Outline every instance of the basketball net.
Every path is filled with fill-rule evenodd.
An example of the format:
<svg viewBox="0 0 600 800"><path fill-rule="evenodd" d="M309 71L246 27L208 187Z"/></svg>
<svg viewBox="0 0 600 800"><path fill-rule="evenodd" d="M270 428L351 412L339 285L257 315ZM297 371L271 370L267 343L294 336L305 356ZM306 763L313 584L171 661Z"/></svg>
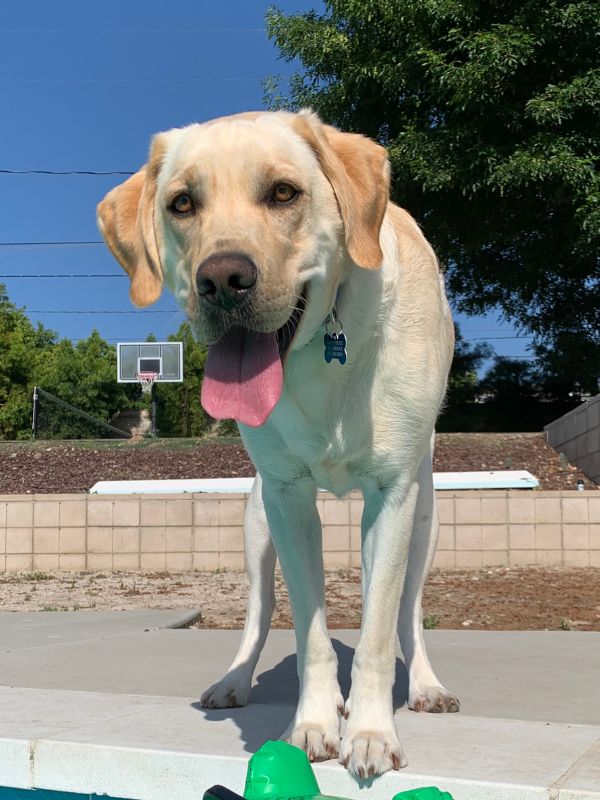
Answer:
<svg viewBox="0 0 600 800"><path fill-rule="evenodd" d="M159 374L155 372L136 372L136 377L140 384L144 394L151 394L152 387L159 376Z"/></svg>

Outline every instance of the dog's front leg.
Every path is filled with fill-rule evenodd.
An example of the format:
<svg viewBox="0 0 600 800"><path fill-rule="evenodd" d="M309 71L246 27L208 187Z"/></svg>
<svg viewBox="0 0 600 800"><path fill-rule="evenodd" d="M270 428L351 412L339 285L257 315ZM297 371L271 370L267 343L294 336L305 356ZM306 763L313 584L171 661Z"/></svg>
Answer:
<svg viewBox="0 0 600 800"><path fill-rule="evenodd" d="M362 521L363 610L361 632L353 661L351 693L346 706L348 721L341 747L340 760L354 776L363 778L381 774L390 769L397 769L407 764L397 734L393 714L392 693L395 676L395 651L397 618L405 577L419 483L413 480L382 489L374 487L365 492L365 504Z"/></svg>
<svg viewBox="0 0 600 800"><path fill-rule="evenodd" d="M336 756L339 751L339 716L344 707L337 677L337 659L327 630L325 608L321 524L316 506L316 484L308 477L289 485L264 477L263 498L271 533L289 593L296 633L299 686L299 700L295 715L283 738L306 751L311 760L325 760Z"/></svg>
<svg viewBox="0 0 600 800"><path fill-rule="evenodd" d="M205 691L201 698L201 706L208 708L221 708L245 706L249 698L253 674L267 637L273 611L275 607L274 576L276 557L269 531L262 499L262 479L257 473L247 505L244 524L244 544L247 574L249 579L249 594L245 626L238 652L224 677Z"/></svg>

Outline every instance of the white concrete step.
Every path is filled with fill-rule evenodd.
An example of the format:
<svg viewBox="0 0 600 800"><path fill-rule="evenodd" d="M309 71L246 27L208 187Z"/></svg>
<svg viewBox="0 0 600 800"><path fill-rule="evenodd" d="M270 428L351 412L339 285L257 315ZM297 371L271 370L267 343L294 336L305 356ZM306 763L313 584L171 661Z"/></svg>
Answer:
<svg viewBox="0 0 600 800"><path fill-rule="evenodd" d="M0 726L0 785L99 794L142 800L199 800L207 787L218 782L242 793L248 757L264 740L284 730L294 710L290 705L251 705L244 709L202 711L194 698L122 695L1 687L2 720ZM471 717L460 714L433 715L398 712L397 725L410 766L373 781L369 787L360 786L334 761L314 766L322 792L360 800L390 800L395 793L420 786L436 785L460 800L598 800L600 796L600 727Z"/></svg>

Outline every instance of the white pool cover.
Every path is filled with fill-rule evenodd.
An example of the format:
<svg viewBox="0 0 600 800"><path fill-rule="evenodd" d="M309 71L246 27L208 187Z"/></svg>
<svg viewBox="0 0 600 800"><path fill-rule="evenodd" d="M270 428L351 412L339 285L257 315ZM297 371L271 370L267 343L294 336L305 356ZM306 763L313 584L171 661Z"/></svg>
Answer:
<svg viewBox="0 0 600 800"><path fill-rule="evenodd" d="M157 494L188 493L250 493L254 478L218 478L208 479L109 481L100 481L90 489L90 493L101 494ZM439 490L488 489L533 489L539 486L537 479L527 471L512 470L508 471L456 472L434 473L434 487Z"/></svg>

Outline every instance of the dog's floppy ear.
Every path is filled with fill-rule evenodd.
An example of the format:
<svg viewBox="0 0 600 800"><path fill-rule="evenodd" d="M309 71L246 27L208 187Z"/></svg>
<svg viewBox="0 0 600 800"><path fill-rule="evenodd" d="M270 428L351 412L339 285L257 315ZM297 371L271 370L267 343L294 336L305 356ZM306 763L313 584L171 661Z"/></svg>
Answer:
<svg viewBox="0 0 600 800"><path fill-rule="evenodd" d="M379 241L380 231L389 198L390 168L385 148L364 136L357 134L344 133L331 126L323 125L315 113L304 110L293 117L295 128L315 152L322 169L332 186L337 199L345 230L346 246L351 257L357 265L367 269L375 269L381 266L383 256Z"/></svg>
<svg viewBox="0 0 600 800"><path fill-rule="evenodd" d="M156 235L154 217L156 183L166 148L165 134L158 134L153 140L148 164L120 185L111 190L96 208L99 228L110 250L130 277L130 299L137 306L147 306L155 302L160 296L162 289L163 275Z"/></svg>

